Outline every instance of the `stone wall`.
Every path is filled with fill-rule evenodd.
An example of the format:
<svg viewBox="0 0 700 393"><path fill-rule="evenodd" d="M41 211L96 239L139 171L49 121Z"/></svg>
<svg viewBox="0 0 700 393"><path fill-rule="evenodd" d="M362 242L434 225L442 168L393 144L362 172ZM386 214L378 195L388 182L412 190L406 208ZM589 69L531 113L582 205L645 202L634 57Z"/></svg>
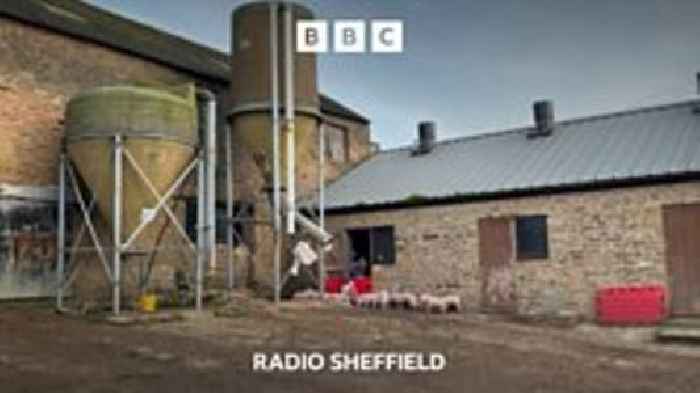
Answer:
<svg viewBox="0 0 700 393"><path fill-rule="evenodd" d="M478 223L479 218L543 214L548 217L549 258L545 260L517 261L512 264L512 273L519 314L546 314L565 310L579 313L589 318L594 315L594 292L599 285L639 282L668 282L665 257L662 211L664 205L700 202L700 182L558 194L439 206L410 208L351 214L331 215L328 219L329 227L338 232L348 228L381 225L394 225L397 257L396 265L374 266L373 275L378 289L398 287L456 292L460 294L469 311L479 309L481 292Z"/></svg>

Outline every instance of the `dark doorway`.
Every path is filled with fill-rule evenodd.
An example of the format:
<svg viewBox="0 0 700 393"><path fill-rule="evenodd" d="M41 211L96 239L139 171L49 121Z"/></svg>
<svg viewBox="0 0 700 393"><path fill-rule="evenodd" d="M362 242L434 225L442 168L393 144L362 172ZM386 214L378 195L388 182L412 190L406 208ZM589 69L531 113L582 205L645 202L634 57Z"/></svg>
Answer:
<svg viewBox="0 0 700 393"><path fill-rule="evenodd" d="M671 311L674 315L683 316L700 316L700 240L700 204L692 205L676 205L664 207L664 228L666 244L666 251L667 265L671 279L670 283L671 291Z"/></svg>
<svg viewBox="0 0 700 393"><path fill-rule="evenodd" d="M349 270L351 275L358 275L371 276L371 233L369 229L358 229L356 230L348 230L348 235L350 240L351 248L350 268ZM364 261L364 267L360 266Z"/></svg>

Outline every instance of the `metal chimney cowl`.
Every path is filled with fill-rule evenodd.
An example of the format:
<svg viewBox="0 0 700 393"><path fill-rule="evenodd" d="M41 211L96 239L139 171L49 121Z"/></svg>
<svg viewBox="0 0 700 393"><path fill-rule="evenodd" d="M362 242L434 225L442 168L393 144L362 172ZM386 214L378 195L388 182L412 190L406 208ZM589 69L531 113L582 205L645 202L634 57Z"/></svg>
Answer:
<svg viewBox="0 0 700 393"><path fill-rule="evenodd" d="M435 145L437 137L436 123L432 121L425 121L418 123L418 142L416 150L414 151L414 155L419 155L426 154L430 153L433 149Z"/></svg>
<svg viewBox="0 0 700 393"><path fill-rule="evenodd" d="M554 108L554 103L550 100L541 100L533 102L533 115L535 128L528 132L528 137L534 137L547 136L551 134L555 127Z"/></svg>

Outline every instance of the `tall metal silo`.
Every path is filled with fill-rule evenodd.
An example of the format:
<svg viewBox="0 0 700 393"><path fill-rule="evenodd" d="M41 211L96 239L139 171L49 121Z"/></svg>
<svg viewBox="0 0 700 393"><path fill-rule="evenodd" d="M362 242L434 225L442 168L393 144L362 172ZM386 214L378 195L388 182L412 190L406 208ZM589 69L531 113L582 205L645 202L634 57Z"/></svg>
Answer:
<svg viewBox="0 0 700 393"><path fill-rule="evenodd" d="M296 196L308 195L317 185L317 159L314 147L318 141L319 111L316 58L313 53L296 53L296 21L303 19L313 19L310 9L291 3L253 2L239 7L232 13L232 70L230 122L231 127L232 167L235 179L234 196L238 203L253 214L254 220L243 224L244 236L251 248L252 262L248 272L247 283L269 288L273 286L274 252L273 229L268 223L273 219L271 198L275 169L273 149L275 122L279 121L279 183L279 189L282 193L282 210L286 209L285 194ZM287 182L288 166L290 162L294 165L294 183ZM279 107L277 120L274 115L273 106ZM288 90L291 80L294 88ZM286 264L282 255L282 268ZM287 216L288 223L295 221ZM291 161L288 152L293 152Z"/></svg>

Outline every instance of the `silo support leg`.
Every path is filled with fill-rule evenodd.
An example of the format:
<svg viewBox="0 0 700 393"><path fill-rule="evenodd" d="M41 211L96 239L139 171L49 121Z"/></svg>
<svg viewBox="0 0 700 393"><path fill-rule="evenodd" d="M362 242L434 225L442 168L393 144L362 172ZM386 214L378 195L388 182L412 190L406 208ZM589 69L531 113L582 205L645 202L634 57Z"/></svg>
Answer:
<svg viewBox="0 0 700 393"><path fill-rule="evenodd" d="M195 271L195 309L200 312L203 307L202 301L203 293L203 266L206 255L206 241L204 237L205 233L205 183L205 161L199 158L198 173L198 191L197 226L197 253Z"/></svg>
<svg viewBox="0 0 700 393"><path fill-rule="evenodd" d="M120 311L120 302L121 290L120 286L121 266L121 256L122 246L121 233L122 205L123 197L122 193L123 181L123 148L121 135L116 135L114 142L114 180L113 219L113 298L113 311L115 315L119 315Z"/></svg>
<svg viewBox="0 0 700 393"><path fill-rule="evenodd" d="M227 128L225 133L226 141L226 156L225 154L226 162L226 215L228 219L227 224L227 287L230 292L234 287L234 274L233 249L234 245L233 222L229 219L233 218L234 213L233 200L233 181L232 160L231 129Z"/></svg>
<svg viewBox="0 0 700 393"><path fill-rule="evenodd" d="M65 276L64 272L65 268L65 206L66 200L65 196L66 180L66 158L65 153L61 153L59 167L59 198L58 215L57 219L58 223L57 244L58 259L56 272L57 276L56 283L57 287L56 298L56 309L63 309L64 284Z"/></svg>

